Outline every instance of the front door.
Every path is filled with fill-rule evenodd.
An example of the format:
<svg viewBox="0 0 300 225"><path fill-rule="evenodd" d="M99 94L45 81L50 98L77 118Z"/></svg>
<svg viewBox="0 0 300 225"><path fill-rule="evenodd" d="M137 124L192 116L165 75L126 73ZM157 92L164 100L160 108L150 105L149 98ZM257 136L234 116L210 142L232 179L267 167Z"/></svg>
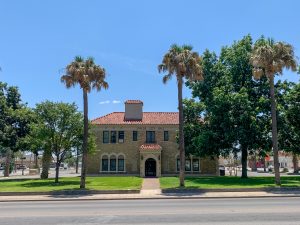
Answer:
<svg viewBox="0 0 300 225"><path fill-rule="evenodd" d="M154 159L150 158L146 160L145 163L145 176L148 177L155 177L156 175L156 161Z"/></svg>

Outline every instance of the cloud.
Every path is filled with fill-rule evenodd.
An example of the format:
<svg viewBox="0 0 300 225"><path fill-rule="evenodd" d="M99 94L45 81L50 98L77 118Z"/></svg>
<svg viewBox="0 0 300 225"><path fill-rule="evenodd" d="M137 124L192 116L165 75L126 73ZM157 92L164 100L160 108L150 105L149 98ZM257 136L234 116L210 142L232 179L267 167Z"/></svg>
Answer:
<svg viewBox="0 0 300 225"><path fill-rule="evenodd" d="M118 104L122 102L119 100L113 100L112 103L114 104Z"/></svg>
<svg viewBox="0 0 300 225"><path fill-rule="evenodd" d="M109 104L111 102L108 100L104 101L99 102L99 104Z"/></svg>

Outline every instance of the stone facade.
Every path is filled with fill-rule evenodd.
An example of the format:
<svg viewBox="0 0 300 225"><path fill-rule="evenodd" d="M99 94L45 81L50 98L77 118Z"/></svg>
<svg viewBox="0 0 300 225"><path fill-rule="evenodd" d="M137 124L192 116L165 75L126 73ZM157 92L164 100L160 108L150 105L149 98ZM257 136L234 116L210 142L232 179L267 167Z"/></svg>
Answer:
<svg viewBox="0 0 300 225"><path fill-rule="evenodd" d="M150 124L152 119L159 123L157 116L162 120L162 114L150 113L144 113L141 121L129 121L119 122L118 117L125 116L125 113L120 115L112 113L106 116L98 118L93 121L97 147L96 152L88 156L88 174L127 174L138 175L142 177L149 176L165 176L178 174L177 166L179 158L179 152L176 137L178 129L178 124L166 121L162 121L165 124ZM190 157L186 162L187 174L193 174L198 175L202 174L211 175L217 175L218 167L217 160L203 159ZM171 116L163 114L167 119ZM152 132L147 136L147 130ZM136 133L136 140L133 139ZM151 135L156 137L150 138Z"/></svg>

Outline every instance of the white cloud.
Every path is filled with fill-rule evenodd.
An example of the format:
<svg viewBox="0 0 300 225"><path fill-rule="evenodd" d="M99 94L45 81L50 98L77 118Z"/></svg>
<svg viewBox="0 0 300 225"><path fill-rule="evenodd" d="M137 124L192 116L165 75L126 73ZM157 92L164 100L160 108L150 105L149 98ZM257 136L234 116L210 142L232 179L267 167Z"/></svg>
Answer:
<svg viewBox="0 0 300 225"><path fill-rule="evenodd" d="M114 104L118 104L122 102L119 100L113 100L112 103Z"/></svg>
<svg viewBox="0 0 300 225"><path fill-rule="evenodd" d="M99 102L99 104L109 104L111 102L108 100L104 101Z"/></svg>

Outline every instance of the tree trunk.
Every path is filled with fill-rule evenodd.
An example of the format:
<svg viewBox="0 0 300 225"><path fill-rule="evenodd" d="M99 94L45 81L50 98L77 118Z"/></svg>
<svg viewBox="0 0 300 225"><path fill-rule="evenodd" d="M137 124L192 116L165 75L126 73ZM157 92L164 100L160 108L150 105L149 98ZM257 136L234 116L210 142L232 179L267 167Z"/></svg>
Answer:
<svg viewBox="0 0 300 225"><path fill-rule="evenodd" d="M241 178L248 178L247 173L247 165L248 153L247 148L246 148L242 146L241 145L242 157L241 159L242 163L242 173Z"/></svg>
<svg viewBox="0 0 300 225"><path fill-rule="evenodd" d="M76 156L76 163L75 167L76 171L76 175L78 173L78 169L79 159L79 151L77 147Z"/></svg>
<svg viewBox="0 0 300 225"><path fill-rule="evenodd" d="M293 161L294 173L298 173L299 169L298 163L298 159L297 154L293 153Z"/></svg>
<svg viewBox="0 0 300 225"><path fill-rule="evenodd" d="M55 174L55 183L58 183L59 181L59 171L60 163L58 158L57 156L56 166L55 171L56 169Z"/></svg>
<svg viewBox="0 0 300 225"><path fill-rule="evenodd" d="M184 130L183 132L184 126L184 120L183 109L182 96L182 92L183 80L181 76L180 76L177 81L178 81L178 100L179 118L179 143L180 161L180 173L179 177L180 179L180 187L184 187L185 185L184 181L185 173L185 158L184 139Z"/></svg>
<svg viewBox="0 0 300 225"><path fill-rule="evenodd" d="M262 158L264 170L265 173L266 171L266 163L265 156L262 157Z"/></svg>
<svg viewBox="0 0 300 225"><path fill-rule="evenodd" d="M48 175L51 161L52 155L51 156L51 152L48 148L46 151L45 149L42 157L42 166L41 179L48 179Z"/></svg>
<svg viewBox="0 0 300 225"><path fill-rule="evenodd" d="M269 76L270 82L270 88L271 106L272 125L272 141L274 157L274 162L275 180L275 184L280 186L281 185L279 168L279 164L278 147L278 142L277 127L276 108L275 94L274 81L274 75L270 75L272 76Z"/></svg>
<svg viewBox="0 0 300 225"><path fill-rule="evenodd" d="M38 160L38 153L37 151L34 155L34 161L36 170L37 169L39 169Z"/></svg>
<svg viewBox="0 0 300 225"><path fill-rule="evenodd" d="M86 175L86 171L87 165L86 166L87 157L87 153L88 135L88 102L87 93L83 88L83 93L84 111L84 129L83 140L82 159L81 179L80 184L80 188L83 189L85 188Z"/></svg>
<svg viewBox="0 0 300 225"><path fill-rule="evenodd" d="M10 149L8 147L6 153L5 169L4 173L4 177L9 177L10 173L11 156L11 154L12 154Z"/></svg>

